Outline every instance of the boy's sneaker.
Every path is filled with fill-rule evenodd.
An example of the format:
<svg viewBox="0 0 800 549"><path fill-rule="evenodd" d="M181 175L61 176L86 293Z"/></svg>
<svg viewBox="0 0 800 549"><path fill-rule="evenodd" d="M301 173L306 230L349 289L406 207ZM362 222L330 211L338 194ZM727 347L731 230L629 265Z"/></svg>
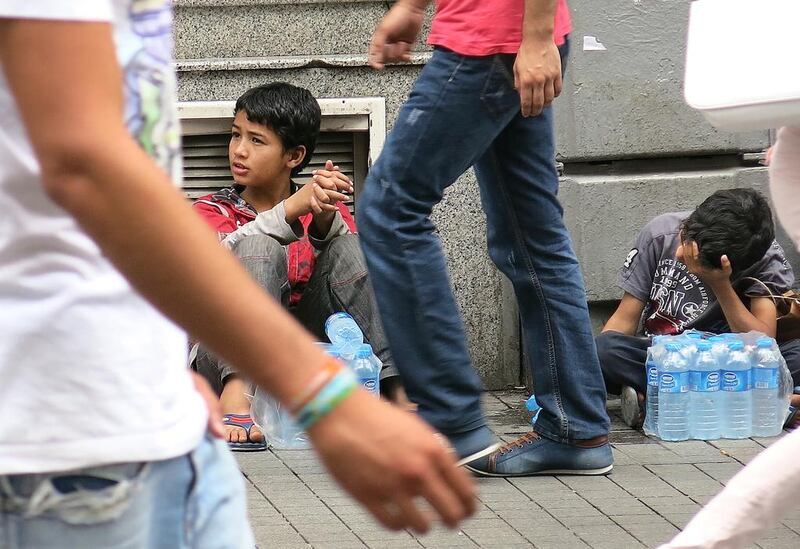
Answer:
<svg viewBox="0 0 800 549"><path fill-rule="evenodd" d="M561 474L576 475L605 475L613 469L613 458L607 435L574 444L561 443L543 437L534 431L524 435L518 439L502 446L487 456L468 463L464 466L480 476L506 477Z"/></svg>
<svg viewBox="0 0 800 549"><path fill-rule="evenodd" d="M447 435L448 441L457 454L459 461L457 465L460 466L488 455L495 451L502 445L499 440L489 428L485 425L465 432L455 434Z"/></svg>
<svg viewBox="0 0 800 549"><path fill-rule="evenodd" d="M645 412L642 401L635 389L629 386L623 386L620 394L621 406L621 413L624 423L628 426L634 429L640 429L644 422Z"/></svg>

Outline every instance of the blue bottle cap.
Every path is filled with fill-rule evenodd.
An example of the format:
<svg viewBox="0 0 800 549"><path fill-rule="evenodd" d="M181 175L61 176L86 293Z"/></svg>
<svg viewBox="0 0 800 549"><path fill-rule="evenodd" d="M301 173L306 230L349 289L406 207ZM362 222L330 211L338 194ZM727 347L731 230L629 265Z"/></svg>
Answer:
<svg viewBox="0 0 800 549"><path fill-rule="evenodd" d="M744 342L739 340L734 340L736 341L732 341L728 342L728 349L734 351L743 350L744 348Z"/></svg>
<svg viewBox="0 0 800 549"><path fill-rule="evenodd" d="M736 333L723 333L725 334L721 334L721 337L726 340L731 341L739 340L740 339L740 335Z"/></svg>
<svg viewBox="0 0 800 549"><path fill-rule="evenodd" d="M680 343L672 341L673 342L667 342L665 346L667 351L671 352L675 352L679 351L683 347Z"/></svg>
<svg viewBox="0 0 800 549"><path fill-rule="evenodd" d="M719 335L714 335L716 336L712 336L707 340L713 343L725 342L725 338L723 336Z"/></svg>
<svg viewBox="0 0 800 549"><path fill-rule="evenodd" d="M697 331L689 331L685 333L686 337L691 339L700 340L702 339L702 333L701 333Z"/></svg>
<svg viewBox="0 0 800 549"><path fill-rule="evenodd" d="M770 348L773 346L773 342L772 338L766 337L762 337L758 339L756 343L757 347L762 348Z"/></svg>
<svg viewBox="0 0 800 549"><path fill-rule="evenodd" d="M535 398L535 395L532 395L527 399L526 404L526 409L531 412L534 412L540 409L540 407L537 402Z"/></svg>
<svg viewBox="0 0 800 549"><path fill-rule="evenodd" d="M697 347L698 351L709 351L712 347L712 345L710 341L702 340L697 342Z"/></svg>

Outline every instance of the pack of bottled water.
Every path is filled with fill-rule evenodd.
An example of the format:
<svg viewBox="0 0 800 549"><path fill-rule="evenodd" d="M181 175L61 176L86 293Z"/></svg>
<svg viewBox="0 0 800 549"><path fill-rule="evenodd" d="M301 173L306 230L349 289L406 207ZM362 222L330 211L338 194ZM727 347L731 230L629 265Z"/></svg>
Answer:
<svg viewBox="0 0 800 549"><path fill-rule="evenodd" d="M379 396L380 392L379 380L382 364L373 351L371 346L364 342L363 333L352 316L344 312L336 312L328 318L325 325L326 334L331 342L327 349L328 353L340 359L353 370L361 385L372 394Z"/></svg>
<svg viewBox="0 0 800 549"><path fill-rule="evenodd" d="M334 313L328 318L325 328L331 343L323 343L319 344L327 353L341 360L352 369L365 389L377 396L379 395L379 379L382 363L375 355L370 345L364 342L363 333L355 321L348 313ZM278 401L258 387L251 401L251 415L264 434L271 447L278 449L310 449L310 442L306 433L298 427L288 410Z"/></svg>
<svg viewBox="0 0 800 549"><path fill-rule="evenodd" d="M792 379L775 340L759 332L712 334L691 330L677 336L655 336L648 351L646 363L647 383L645 432L667 441L677 441L690 439L709 440L724 438L740 439L752 436L765 437L778 435L781 431L792 391Z"/></svg>

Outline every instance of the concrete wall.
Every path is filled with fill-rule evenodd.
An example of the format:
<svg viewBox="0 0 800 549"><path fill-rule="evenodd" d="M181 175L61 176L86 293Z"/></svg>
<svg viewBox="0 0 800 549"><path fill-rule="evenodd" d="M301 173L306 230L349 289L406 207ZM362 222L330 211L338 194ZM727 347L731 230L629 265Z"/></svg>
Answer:
<svg viewBox="0 0 800 549"><path fill-rule="evenodd" d="M561 196L579 257L582 261L595 322L600 322L619 293L614 286L614 273L628 250L636 231L653 215L668 210L689 209L719 187L764 186L765 170L743 167L737 153L762 149L768 142L766 133L742 136L718 133L682 103L680 83L687 9L686 0L572 0L576 28L572 38L573 52L564 91L557 103L557 129L560 159L567 163ZM176 47L180 100L233 100L248 87L269 81L285 80L308 88L319 97L385 96L389 128L426 58L429 48L419 44L413 63L377 72L367 69L365 53L371 32L388 6L389 2L317 0L176 0ZM511 292L487 257L485 224L474 175L469 171L450 189L434 215L452 273L452 283L466 323L473 359L489 388L519 383L519 358L516 311ZM583 36L594 36L606 49L600 51L583 49ZM707 160L715 155L725 159L722 163Z"/></svg>

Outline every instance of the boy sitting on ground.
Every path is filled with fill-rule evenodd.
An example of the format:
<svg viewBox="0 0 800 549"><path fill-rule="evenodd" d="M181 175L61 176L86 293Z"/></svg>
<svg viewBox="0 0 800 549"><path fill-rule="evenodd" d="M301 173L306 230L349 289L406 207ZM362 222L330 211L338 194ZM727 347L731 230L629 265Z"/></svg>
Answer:
<svg viewBox="0 0 800 549"><path fill-rule="evenodd" d="M758 331L775 338L777 307L768 293L779 295L790 289L794 283L794 275L781 247L774 239L774 226L770 207L763 196L751 189L718 190L692 212L668 213L656 217L640 232L619 273L618 284L624 292L621 302L596 339L599 357L608 393L621 394L623 419L631 427L640 428L644 419L643 403L646 392L646 354L653 335L678 335L689 328L714 333ZM778 342L795 384L800 384L800 339Z"/></svg>
<svg viewBox="0 0 800 549"><path fill-rule="evenodd" d="M301 187L291 180L309 163L320 131L321 113L318 103L308 90L284 83L273 83L249 89L237 100L228 153L234 185L198 199L194 204L196 211L219 233L224 245L231 249L262 287L286 306L310 332L324 341L324 322L332 312L345 311L353 316L384 366L381 376L381 391L396 400L404 398L382 329L350 212L343 203L353 191L352 182L329 161L325 169L315 170L312 181ZM207 378L220 397L230 447L235 450L258 450L266 448L264 437L250 418L249 383L238 376L231 366L223 362L206 349L199 347L195 368Z"/></svg>

